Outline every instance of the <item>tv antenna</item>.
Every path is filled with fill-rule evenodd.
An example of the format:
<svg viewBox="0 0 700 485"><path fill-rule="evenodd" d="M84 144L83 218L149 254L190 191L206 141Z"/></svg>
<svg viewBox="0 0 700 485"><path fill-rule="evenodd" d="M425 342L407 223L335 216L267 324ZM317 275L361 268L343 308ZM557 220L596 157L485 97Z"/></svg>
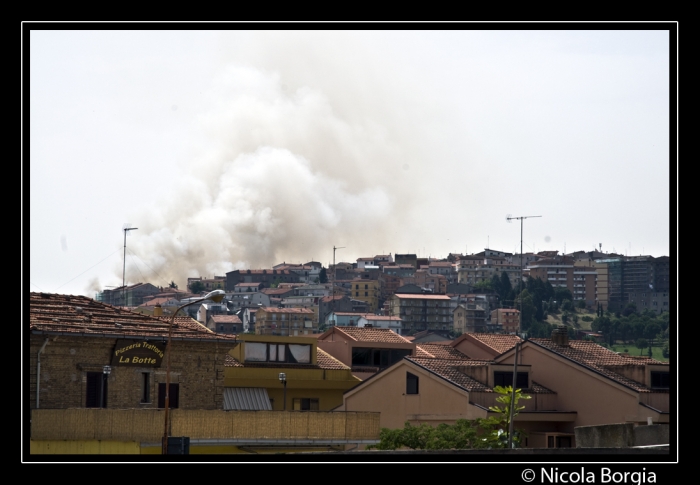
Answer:
<svg viewBox="0 0 700 485"><path fill-rule="evenodd" d="M126 244L126 240L127 232L131 230L136 230L139 228L131 227L131 223L125 223L122 228L124 232L124 249L123 270L123 274L122 297L122 302L123 306L126 306L125 291L125 260Z"/></svg>
<svg viewBox="0 0 700 485"><path fill-rule="evenodd" d="M519 286L520 290L519 295L520 305L519 326L518 331L519 335L522 335L522 312L523 308L522 287L523 263L523 251L522 247L523 243L523 219L541 217L543 216L518 216L514 217L509 214L505 217L509 224L513 220L520 220L521 232L520 271ZM514 408L515 396L515 391L517 383L517 375L518 355L521 342L517 341L515 348L515 356L512 383L512 390L510 410L510 421L508 437L508 448L512 448Z"/></svg>

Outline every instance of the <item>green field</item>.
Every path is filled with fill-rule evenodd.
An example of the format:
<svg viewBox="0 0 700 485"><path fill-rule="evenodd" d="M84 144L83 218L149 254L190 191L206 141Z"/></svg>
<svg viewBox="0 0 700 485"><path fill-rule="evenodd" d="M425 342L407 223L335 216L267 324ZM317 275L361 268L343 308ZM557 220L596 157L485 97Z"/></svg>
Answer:
<svg viewBox="0 0 700 485"><path fill-rule="evenodd" d="M634 344L616 344L611 346L611 350L623 353L626 348L630 356L648 356L648 348L641 350L637 348ZM664 357L662 354L662 348L663 344L652 346L652 358L664 362L669 362L669 358Z"/></svg>

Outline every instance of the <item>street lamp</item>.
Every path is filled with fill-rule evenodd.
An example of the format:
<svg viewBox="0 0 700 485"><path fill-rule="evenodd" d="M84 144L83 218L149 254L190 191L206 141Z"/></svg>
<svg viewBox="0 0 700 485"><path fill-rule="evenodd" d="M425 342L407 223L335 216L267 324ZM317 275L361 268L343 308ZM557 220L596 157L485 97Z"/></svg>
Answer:
<svg viewBox="0 0 700 485"><path fill-rule="evenodd" d="M286 386L287 388L286 374L284 373L279 373L279 379L283 384L284 388L283 395L283 410L286 411Z"/></svg>
<svg viewBox="0 0 700 485"><path fill-rule="evenodd" d="M226 293L222 290L218 289L209 293L203 297L189 302L177 308L170 318L168 332L168 339L166 349L167 358L166 371L165 402L165 409L164 428L162 448L162 454L167 454L169 426L169 395L170 383L171 343L174 320L179 311L187 306L207 300L211 300L219 304L223 299Z"/></svg>
<svg viewBox="0 0 700 485"><path fill-rule="evenodd" d="M104 408L105 388L107 379L111 372L111 368L109 365L105 365L104 367L103 365L103 371L101 391L100 396L100 408Z"/></svg>

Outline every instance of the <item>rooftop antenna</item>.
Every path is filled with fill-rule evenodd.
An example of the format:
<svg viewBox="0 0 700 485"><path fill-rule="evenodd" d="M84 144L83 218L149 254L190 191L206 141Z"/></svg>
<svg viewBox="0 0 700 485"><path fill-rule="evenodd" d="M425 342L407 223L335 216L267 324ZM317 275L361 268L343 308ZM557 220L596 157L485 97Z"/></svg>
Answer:
<svg viewBox="0 0 700 485"><path fill-rule="evenodd" d="M523 251L522 247L523 241L523 223L524 219L541 217L543 216L518 216L514 217L509 214L505 217L509 224L513 220L520 220L521 232L521 236L520 240L521 244L520 259L519 297L520 303L520 312L519 319L518 334L522 336L522 312L523 308L522 287L523 265ZM514 407L515 399L515 391L517 383L517 376L518 354L520 345L520 341L517 341L515 348L515 354L514 367L512 381L512 391L510 407L509 429L508 438L508 448L512 448Z"/></svg>
<svg viewBox="0 0 700 485"><path fill-rule="evenodd" d="M123 270L123 274L122 297L122 306L126 306L125 291L125 262L126 240L127 232L131 230L136 230L139 228L131 227L131 223L126 223L123 225L124 237L124 251Z"/></svg>

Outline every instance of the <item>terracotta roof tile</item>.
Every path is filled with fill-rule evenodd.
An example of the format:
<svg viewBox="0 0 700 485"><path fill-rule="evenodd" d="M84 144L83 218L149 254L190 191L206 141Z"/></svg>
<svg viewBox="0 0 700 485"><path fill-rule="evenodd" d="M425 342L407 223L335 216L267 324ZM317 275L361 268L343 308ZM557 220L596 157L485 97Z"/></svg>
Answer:
<svg viewBox="0 0 700 485"><path fill-rule="evenodd" d="M492 361L465 359L461 360L457 359L434 359L414 357L404 357L408 360L444 378L450 382L471 392L494 392L493 389L471 377L465 374L460 368L468 366L487 366L494 363ZM547 388L533 381L531 388L522 390L527 394L553 394L554 392Z"/></svg>
<svg viewBox="0 0 700 485"><path fill-rule="evenodd" d="M500 354L504 353L514 347L518 341L522 339L516 335L495 334L487 333L468 333L470 334L465 334L477 340L483 344L493 349ZM457 339L460 341L463 339Z"/></svg>
<svg viewBox="0 0 700 485"><path fill-rule="evenodd" d="M30 331L41 332L63 333L87 336L93 335L98 336L106 335L122 338L138 337L167 338L168 334L169 317L154 317L102 303L84 296L37 293L30 293L29 321ZM213 340L233 340L234 336L217 334L208 329L203 325L189 317L176 317L173 326L173 337Z"/></svg>
<svg viewBox="0 0 700 485"><path fill-rule="evenodd" d="M460 360L469 359L466 355L449 345L444 345L432 343L420 343L416 345L417 357L437 358L442 359Z"/></svg>
<svg viewBox="0 0 700 485"><path fill-rule="evenodd" d="M668 363L658 361L647 357L639 359L632 357L620 355L593 342L578 340L570 340L567 347L558 345L550 339L540 338L533 338L529 341L599 373L617 382L640 392L651 392L650 388L640 383L615 372L614 368L618 366L638 366L642 367L647 364L668 365Z"/></svg>
<svg viewBox="0 0 700 485"><path fill-rule="evenodd" d="M210 317L215 323L231 323L235 324L242 323L241 319L236 315L214 315Z"/></svg>
<svg viewBox="0 0 700 485"><path fill-rule="evenodd" d="M451 300L449 296L445 295L429 294L406 294L396 293L394 296L400 299L419 299L442 300Z"/></svg>
<svg viewBox="0 0 700 485"><path fill-rule="evenodd" d="M266 307L259 307L257 311L264 311L268 313L291 313L310 314L314 314L313 310L306 308L294 308L288 307L290 308Z"/></svg>
<svg viewBox="0 0 700 485"><path fill-rule="evenodd" d="M469 376L459 370L459 366L483 366L488 365L489 361L480 361L467 359L461 360L457 360L411 357L405 357L405 359L438 375L452 383L468 391L493 392L493 389Z"/></svg>
<svg viewBox="0 0 700 485"><path fill-rule="evenodd" d="M390 329L357 327L341 327L335 326L331 331L335 330L343 333L355 341L370 342L403 343L410 343L410 342Z"/></svg>

